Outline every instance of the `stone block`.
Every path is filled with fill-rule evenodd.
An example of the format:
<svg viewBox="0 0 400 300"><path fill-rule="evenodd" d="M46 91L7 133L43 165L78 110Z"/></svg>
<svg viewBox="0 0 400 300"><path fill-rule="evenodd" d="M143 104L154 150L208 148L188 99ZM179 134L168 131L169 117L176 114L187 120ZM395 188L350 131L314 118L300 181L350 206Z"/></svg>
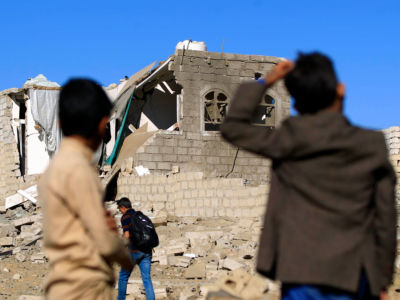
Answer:
<svg viewBox="0 0 400 300"><path fill-rule="evenodd" d="M163 161L168 162L176 162L177 160L177 155L175 154L163 154Z"/></svg>
<svg viewBox="0 0 400 300"><path fill-rule="evenodd" d="M26 201L26 200L23 196L19 194L15 194L15 195L10 196L6 198L5 207L7 209L11 208L20 204Z"/></svg>
<svg viewBox="0 0 400 300"><path fill-rule="evenodd" d="M12 237L1 237L0 240L0 246L4 247L15 246L15 239Z"/></svg>
<svg viewBox="0 0 400 300"><path fill-rule="evenodd" d="M168 265L172 266L183 267L185 268L189 266L191 262L191 258L190 257L182 256L168 256Z"/></svg>
<svg viewBox="0 0 400 300"><path fill-rule="evenodd" d="M193 145L193 140L189 140L183 139L184 140L179 140L178 144L180 148L181 147L186 147L184 148L192 147Z"/></svg>
<svg viewBox="0 0 400 300"><path fill-rule="evenodd" d="M26 260L26 256L25 255L21 253L17 253L15 256L15 259L20 262L24 262Z"/></svg>
<svg viewBox="0 0 400 300"><path fill-rule="evenodd" d="M157 165L157 169L162 170L171 170L172 164L168 162L158 162Z"/></svg>
<svg viewBox="0 0 400 300"><path fill-rule="evenodd" d="M163 154L173 154L174 152L174 148L172 147L163 146L165 147L160 147L160 153Z"/></svg>
<svg viewBox="0 0 400 300"><path fill-rule="evenodd" d="M201 155L202 153L202 149L200 148L188 148L188 154L191 155Z"/></svg>
<svg viewBox="0 0 400 300"><path fill-rule="evenodd" d="M127 286L126 294L129 295L139 295L141 294L141 290L140 285L136 284L128 283Z"/></svg>
<svg viewBox="0 0 400 300"><path fill-rule="evenodd" d="M201 279L206 277L206 267L205 263L201 262L198 262L188 267L184 272L183 276L187 279Z"/></svg>
<svg viewBox="0 0 400 300"><path fill-rule="evenodd" d="M187 244L183 243L177 243L174 245L172 245L165 248L165 252L167 255L176 254L184 253L187 249Z"/></svg>
<svg viewBox="0 0 400 300"><path fill-rule="evenodd" d="M206 217L213 217L214 215L214 209L212 208L206 208L205 211Z"/></svg>
<svg viewBox="0 0 400 300"><path fill-rule="evenodd" d="M46 299L42 296L26 295L22 295L18 297L18 300L43 300Z"/></svg>
<svg viewBox="0 0 400 300"><path fill-rule="evenodd" d="M40 252L39 253L33 254L30 258L31 262L36 263L44 263L46 261L46 257L44 253Z"/></svg>
<svg viewBox="0 0 400 300"><path fill-rule="evenodd" d="M167 297L167 295L166 288L155 288L154 291L155 295L155 299L157 300L160 299L166 299Z"/></svg>
<svg viewBox="0 0 400 300"><path fill-rule="evenodd" d="M202 134L193 132L189 132L186 134L186 138L189 140L201 140L201 135Z"/></svg>
<svg viewBox="0 0 400 300"><path fill-rule="evenodd" d="M243 268L243 264L240 263L235 260L230 258L225 258L221 263L221 267L225 269L231 270L232 271L238 269Z"/></svg>

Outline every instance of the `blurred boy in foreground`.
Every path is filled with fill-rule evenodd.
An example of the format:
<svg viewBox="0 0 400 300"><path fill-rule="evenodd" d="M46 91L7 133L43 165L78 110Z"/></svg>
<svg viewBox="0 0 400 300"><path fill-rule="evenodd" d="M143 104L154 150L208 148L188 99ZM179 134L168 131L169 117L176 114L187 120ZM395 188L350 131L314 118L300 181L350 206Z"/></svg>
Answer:
<svg viewBox="0 0 400 300"><path fill-rule="evenodd" d="M96 83L90 80L82 79L72 79L61 89L59 101L59 118L62 131L65 136L58 152L53 158L47 170L42 176L39 185L39 194L44 207L44 242L45 250L50 262L50 271L45 289L46 298L52 300L65 299L114 299L113 291L114 277L111 262L117 262L126 268L132 268L133 263L128 252L121 239L118 238L115 221L103 206L103 198L104 194L97 173L92 164L92 155L101 143L112 106L103 89Z"/></svg>
<svg viewBox="0 0 400 300"><path fill-rule="evenodd" d="M282 281L282 298L286 300L293 299L340 299L344 300L385 298L387 288L391 285L396 247L396 218L394 188L395 184L395 175L387 157L385 141L382 133L354 127L342 114L345 91L344 85L338 82L332 63L326 56L318 53L305 54L300 54L295 64L289 61L280 62L262 81L242 84L230 104L229 112L220 130L224 138L233 144L271 159L271 189L259 248L257 270L265 276ZM295 101L294 105L299 114L284 121L280 128L273 130L251 125L251 119L265 92L280 79L284 79L286 87Z"/></svg>

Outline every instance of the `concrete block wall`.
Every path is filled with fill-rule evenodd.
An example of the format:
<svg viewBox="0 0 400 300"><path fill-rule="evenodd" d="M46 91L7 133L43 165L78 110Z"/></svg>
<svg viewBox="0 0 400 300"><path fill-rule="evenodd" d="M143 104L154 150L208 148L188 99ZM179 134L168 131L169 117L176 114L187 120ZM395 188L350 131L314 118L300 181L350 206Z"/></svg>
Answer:
<svg viewBox="0 0 400 300"><path fill-rule="evenodd" d="M169 215L181 217L185 216L214 217L259 217L264 215L268 192L268 185L262 185L254 187L244 185L243 180L239 178L204 178L203 172L186 172L168 176L160 175L149 175L141 177L132 175L126 176L120 176L118 180L118 197L125 196L129 197L134 205L145 211L153 209L156 214L162 210L166 211Z"/></svg>
<svg viewBox="0 0 400 300"><path fill-rule="evenodd" d="M390 155L390 160L394 168L394 170L397 176L397 181L396 192L397 200L399 208L399 218L400 216L400 154L395 154L397 155Z"/></svg>
<svg viewBox="0 0 400 300"><path fill-rule="evenodd" d="M185 172L192 171L203 171L207 175L224 176L232 170L237 149L223 141L218 131L204 131L204 95L212 90L219 90L225 93L230 101L241 82L254 80L255 73L265 74L281 59L275 57L218 53L186 50L177 50L173 60L169 66L169 70L173 72L177 82L182 86L182 101L178 103L178 114L179 132L161 132L151 139L140 149L135 159L135 165L143 165L150 169L152 173L166 173L170 171L172 166L177 165ZM237 157L233 171L228 177L247 179L253 185L269 183L269 161L240 149ZM275 125L278 126L281 121L290 114L290 98L281 81L266 93L276 100L275 109Z"/></svg>
<svg viewBox="0 0 400 300"><path fill-rule="evenodd" d="M394 126L396 127L391 127L387 129L384 129L383 132L385 136L388 149L390 155L393 155L400 154L400 126Z"/></svg>
<svg viewBox="0 0 400 300"><path fill-rule="evenodd" d="M182 118L178 120L181 130L188 132L199 132L204 134L204 130L203 119L204 115L203 106L203 98L206 93L214 89L223 90L230 101L240 83L254 80L255 73L259 73L264 74L273 68L275 64L282 60L281 58L266 56L231 54L186 50L177 50L175 54L174 59L169 66L169 70L173 71L177 82L183 87L183 104L180 108L178 113ZM290 115L290 98L284 86L283 82L280 82L266 92L276 101L276 126L286 117Z"/></svg>
<svg viewBox="0 0 400 300"><path fill-rule="evenodd" d="M16 141L13 133L11 124L12 118L12 99L6 95L1 95L0 98L0 197L2 198L11 194L14 194L24 182L20 172L19 159L19 155Z"/></svg>
<svg viewBox="0 0 400 300"><path fill-rule="evenodd" d="M269 183L269 172L270 160L255 155L240 149L235 162L236 148L222 140L219 134L209 135L203 135L199 133L181 132L170 132L162 131L146 142L139 150L134 160L136 165L142 165L150 169L150 173L167 173L171 171L172 166L179 166L182 172L202 171L209 176L217 177L221 176L225 177L232 169L234 164L233 172L228 177L247 179L251 185L264 184Z"/></svg>
<svg viewBox="0 0 400 300"><path fill-rule="evenodd" d="M396 192L397 200L399 211L399 217L400 215L400 126L395 126L382 130L385 136L387 146L391 161L397 176L397 183Z"/></svg>

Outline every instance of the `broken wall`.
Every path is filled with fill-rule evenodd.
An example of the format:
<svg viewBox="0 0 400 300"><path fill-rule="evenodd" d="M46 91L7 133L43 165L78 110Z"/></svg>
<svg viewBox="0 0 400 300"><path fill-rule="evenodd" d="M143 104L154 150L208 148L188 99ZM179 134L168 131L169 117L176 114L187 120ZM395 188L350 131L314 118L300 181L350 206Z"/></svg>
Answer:
<svg viewBox="0 0 400 300"><path fill-rule="evenodd" d="M4 197L14 193L23 182L20 171L19 154L15 137L13 133L11 124L12 120L12 110L13 100L7 95L0 95L0 197Z"/></svg>
<svg viewBox="0 0 400 300"><path fill-rule="evenodd" d="M390 155L395 155L400 154L400 126L395 126L383 130L382 132L384 133L388 150Z"/></svg>
<svg viewBox="0 0 400 300"><path fill-rule="evenodd" d="M236 148L223 141L218 130L214 131L206 130L205 123L205 95L213 91L222 92L227 98L227 109L235 91L241 82L254 80L257 74L265 74L281 59L273 57L231 54L184 50L177 50L173 60L169 65L169 70L174 72L175 79L182 88L181 94L178 98L177 110L179 127L179 131L169 132L162 131L144 145L137 154L135 158L135 165L142 165L150 169L151 173L164 173L170 171L173 165L179 165L182 171L204 171L207 175L236 177L248 179L252 184L264 184L269 181L268 172L269 161L261 157ZM275 100L274 126L278 126L281 121L290 114L290 98L281 81L266 93ZM225 113L226 107L219 107L221 113Z"/></svg>
<svg viewBox="0 0 400 300"><path fill-rule="evenodd" d="M181 171L185 172L196 171L204 171L207 175L216 177L221 176L237 177L247 179L251 184L267 183L269 171L270 161L266 159L252 154L243 150L237 150L237 148L223 141L219 135L203 135L199 133L183 132L162 132L158 133L147 141L138 151L134 160L136 165L142 165L150 169L150 173L168 173L172 168L172 166L179 166Z"/></svg>
<svg viewBox="0 0 400 300"><path fill-rule="evenodd" d="M168 176L158 175L149 175L140 177L132 175L130 176L120 176L118 180L118 193L117 198L127 196L135 206L145 211L154 210L156 214L164 210L168 215L180 217L190 216L197 217L260 217L264 215L269 188L265 185L261 185L256 187L250 187L245 185L243 179L237 178L205 178L202 172L188 172Z"/></svg>

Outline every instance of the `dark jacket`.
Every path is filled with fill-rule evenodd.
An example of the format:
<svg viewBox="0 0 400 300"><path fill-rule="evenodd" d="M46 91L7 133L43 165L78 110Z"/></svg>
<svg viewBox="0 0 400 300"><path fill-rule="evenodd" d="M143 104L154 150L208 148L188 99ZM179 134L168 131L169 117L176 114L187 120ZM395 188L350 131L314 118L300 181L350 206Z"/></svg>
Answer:
<svg viewBox="0 0 400 300"><path fill-rule="evenodd" d="M314 114L291 117L285 120L279 129L273 130L251 125L250 121L255 110L266 90L266 86L256 82L242 84L230 104L229 112L221 128L221 133L225 139L238 146L268 158L272 159L270 195L259 247L257 269L261 274L287 283L308 284L320 284L355 292L358 286L361 269L365 269L373 294L378 295L381 290L391 284L396 247L396 215L394 190L396 178L388 158L383 133L362 129L351 125L342 114L325 111Z"/></svg>

